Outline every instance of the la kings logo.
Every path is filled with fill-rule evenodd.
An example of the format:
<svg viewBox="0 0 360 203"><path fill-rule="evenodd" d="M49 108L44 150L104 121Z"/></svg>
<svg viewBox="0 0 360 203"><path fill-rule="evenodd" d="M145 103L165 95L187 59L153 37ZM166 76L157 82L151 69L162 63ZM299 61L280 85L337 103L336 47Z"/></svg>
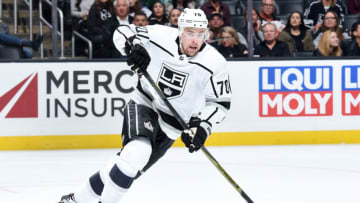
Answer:
<svg viewBox="0 0 360 203"><path fill-rule="evenodd" d="M188 77L188 73L181 72L173 69L167 65L166 64L162 64L159 77L158 80L158 85L166 97L170 99L180 97L183 93L186 83Z"/></svg>

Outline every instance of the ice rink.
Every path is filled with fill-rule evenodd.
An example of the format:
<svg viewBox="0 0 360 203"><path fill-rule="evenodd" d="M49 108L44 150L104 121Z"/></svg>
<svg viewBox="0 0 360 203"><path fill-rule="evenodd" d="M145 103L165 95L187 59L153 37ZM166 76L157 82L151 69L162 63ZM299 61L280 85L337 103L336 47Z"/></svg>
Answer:
<svg viewBox="0 0 360 203"><path fill-rule="evenodd" d="M208 149L239 185L256 203L360 203L360 145L342 145L304 145L282 146L249 146L227 147L208 147ZM104 166L109 159L119 150L115 149L106 149L104 150L66 150L44 151L0 151L0 203L56 203L62 195L72 192L91 174ZM162 160L139 179L134 184L122 203L235 203L245 202L241 197L211 163L202 152L191 154L187 152L185 148L171 148Z"/></svg>

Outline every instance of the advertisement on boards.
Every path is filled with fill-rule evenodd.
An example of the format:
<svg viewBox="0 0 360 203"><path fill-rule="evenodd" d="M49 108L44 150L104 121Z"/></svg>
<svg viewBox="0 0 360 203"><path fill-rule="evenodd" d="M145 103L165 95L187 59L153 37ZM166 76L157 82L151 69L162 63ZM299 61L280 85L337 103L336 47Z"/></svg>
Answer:
<svg viewBox="0 0 360 203"><path fill-rule="evenodd" d="M25 67L23 63L13 64L9 64L11 67L0 69L0 78L1 82L0 93L0 123L2 135L24 135L59 134L86 133L90 134L103 133L105 128L108 133L117 133L121 132L123 110L129 98L130 93L134 91L136 82L135 75L124 63L108 63L28 63Z"/></svg>

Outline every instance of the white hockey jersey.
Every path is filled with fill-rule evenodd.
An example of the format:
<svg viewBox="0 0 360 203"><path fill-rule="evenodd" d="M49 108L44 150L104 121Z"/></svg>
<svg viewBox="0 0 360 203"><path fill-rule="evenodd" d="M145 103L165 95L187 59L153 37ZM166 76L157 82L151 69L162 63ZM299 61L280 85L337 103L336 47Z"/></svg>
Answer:
<svg viewBox="0 0 360 203"><path fill-rule="evenodd" d="M116 30L113 36L114 43L117 49L124 55L125 41L135 35L136 41L140 41L148 52L151 58L147 71L167 97L169 101L185 122L188 122L192 116L196 116L212 124L219 123L224 119L226 112L230 109L231 91L229 76L225 58L218 51L208 44L204 44L198 53L194 57L189 57L179 52L178 29L160 25L151 25L144 27L137 27L133 25L122 25ZM159 115L159 121L161 129L166 133L168 137L174 140L180 136L181 132L181 127L163 102L150 85L145 78L140 78L138 86L133 99L136 103L145 105L154 109Z"/></svg>

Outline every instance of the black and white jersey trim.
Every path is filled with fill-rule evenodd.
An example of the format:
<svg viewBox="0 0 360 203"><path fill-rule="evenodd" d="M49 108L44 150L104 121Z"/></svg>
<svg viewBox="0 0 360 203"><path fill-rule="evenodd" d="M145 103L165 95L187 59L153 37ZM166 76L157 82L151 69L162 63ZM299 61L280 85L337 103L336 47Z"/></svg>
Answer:
<svg viewBox="0 0 360 203"><path fill-rule="evenodd" d="M219 108L216 108L212 114L210 114L210 116L204 120L206 120L209 124L209 120L217 113Z"/></svg>
<svg viewBox="0 0 360 203"><path fill-rule="evenodd" d="M215 85L213 81L213 77L211 77L210 80L213 90L214 94L216 97L217 99L219 97L216 91Z"/></svg>
<svg viewBox="0 0 360 203"><path fill-rule="evenodd" d="M150 41L150 42L161 49L167 53L171 56L174 57L174 55L169 51L160 45L155 42L151 40Z"/></svg>
<svg viewBox="0 0 360 203"><path fill-rule="evenodd" d="M231 103L232 102L215 102L218 104L222 106L228 110L230 109Z"/></svg>
<svg viewBox="0 0 360 203"><path fill-rule="evenodd" d="M203 65L199 63L195 62L189 61L190 64L194 64L199 66L207 71L212 75L214 73L212 71Z"/></svg>

